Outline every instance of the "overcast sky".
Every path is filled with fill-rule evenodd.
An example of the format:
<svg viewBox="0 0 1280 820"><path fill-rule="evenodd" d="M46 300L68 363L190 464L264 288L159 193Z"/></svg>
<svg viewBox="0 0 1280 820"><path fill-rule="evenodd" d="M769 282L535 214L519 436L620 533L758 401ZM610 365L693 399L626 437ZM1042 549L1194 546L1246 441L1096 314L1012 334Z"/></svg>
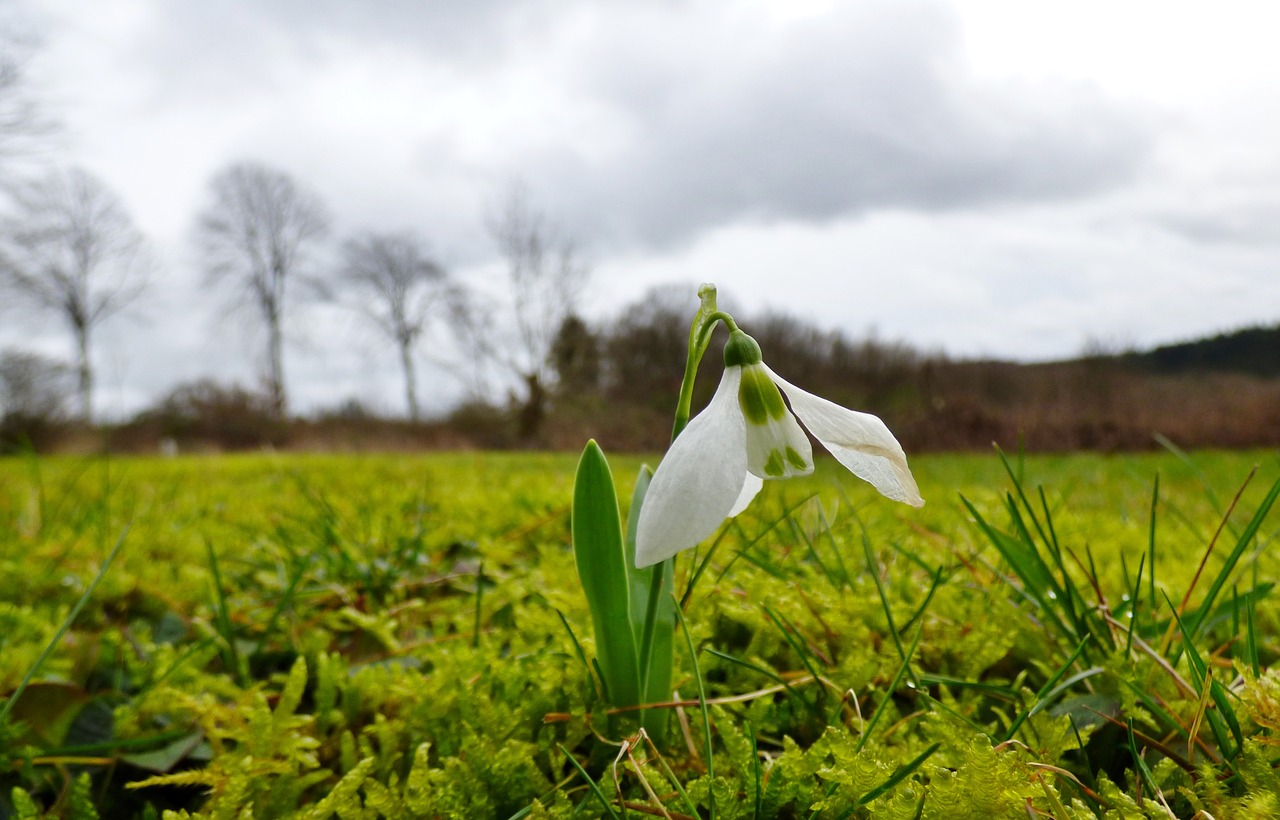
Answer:
<svg viewBox="0 0 1280 820"><path fill-rule="evenodd" d="M55 159L87 167L120 194L151 243L158 265L148 300L105 328L94 356L100 379L98 405L110 414L134 411L176 383L207 375L253 383L263 340L250 323L227 319L218 297L202 290L190 229L211 175L234 160L253 159L288 172L327 201L341 234L360 229L417 230L461 281L491 282L500 270L483 218L512 179L522 179L540 207L578 241L594 272L582 301L591 319L604 320L657 284L684 283L711 281L744 312L777 309L859 337L868 332L954 355L1039 360L1076 355L1089 341L1144 347L1280 318L1280 4L1269 2L906 0L735 2L540 0L214 0L0 0L21 7L42 41L28 67L38 94L65 125ZM285 366L295 407L307 411L355 395L384 410L401 410L394 355L353 318L330 308L300 311L292 328ZM71 340L55 323L0 312L0 346L20 344L67 357ZM423 405L439 411L457 392L449 374L431 369Z"/></svg>

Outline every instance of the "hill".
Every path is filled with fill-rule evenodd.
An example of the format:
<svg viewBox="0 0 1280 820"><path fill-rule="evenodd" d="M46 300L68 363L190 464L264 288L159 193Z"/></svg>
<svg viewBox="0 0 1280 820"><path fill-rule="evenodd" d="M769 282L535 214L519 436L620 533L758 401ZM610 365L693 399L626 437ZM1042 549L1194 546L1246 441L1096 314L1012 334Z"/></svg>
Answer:
<svg viewBox="0 0 1280 820"><path fill-rule="evenodd" d="M1207 338L1157 347L1147 352L1130 354L1124 357L1129 363L1149 372L1168 375L1195 372L1239 373L1265 377L1280 377L1280 325L1269 327L1255 326Z"/></svg>

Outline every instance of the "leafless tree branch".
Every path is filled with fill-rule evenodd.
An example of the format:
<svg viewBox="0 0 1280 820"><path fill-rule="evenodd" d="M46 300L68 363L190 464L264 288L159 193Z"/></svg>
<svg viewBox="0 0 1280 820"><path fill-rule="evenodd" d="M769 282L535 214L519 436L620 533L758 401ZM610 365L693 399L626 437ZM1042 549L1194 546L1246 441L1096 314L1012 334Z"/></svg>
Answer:
<svg viewBox="0 0 1280 820"><path fill-rule="evenodd" d="M423 242L411 233L389 234L370 233L352 239L344 244L342 264L338 272L341 286L355 297L355 307L382 333L396 344L404 376L407 408L411 419L418 421L420 414L417 392L417 378L413 354L434 318L446 318L457 289L449 280L445 270L427 254Z"/></svg>
<svg viewBox="0 0 1280 820"><path fill-rule="evenodd" d="M283 322L287 308L286 297L290 281L306 277L307 251L329 231L328 211L316 195L302 188L288 175L255 163L245 162L232 165L213 177L209 185L209 202L197 219L196 237L205 262L206 285L231 289L240 305L254 309L267 327L268 341L266 382L274 412L283 417L286 407L283 365Z"/></svg>
<svg viewBox="0 0 1280 820"><path fill-rule="evenodd" d="M151 267L144 240L121 201L101 181L82 169L58 170L15 188L12 193L12 211L4 221L0 249L0 288L39 309L58 314L69 324L76 341L81 417L87 423L92 421L93 373L90 358L91 335L98 325L133 302L146 288Z"/></svg>
<svg viewBox="0 0 1280 820"><path fill-rule="evenodd" d="M497 340L484 353L508 372L523 382L525 393L521 410L521 436L528 440L536 435L545 411L546 391L553 378L552 351L559 328L567 318L575 314L579 293L588 276L588 269L581 261L573 242L561 236L545 217L530 204L527 191L522 185L513 184L499 209L489 218L487 227L507 265L510 290L510 322L505 333L493 326L485 336Z"/></svg>

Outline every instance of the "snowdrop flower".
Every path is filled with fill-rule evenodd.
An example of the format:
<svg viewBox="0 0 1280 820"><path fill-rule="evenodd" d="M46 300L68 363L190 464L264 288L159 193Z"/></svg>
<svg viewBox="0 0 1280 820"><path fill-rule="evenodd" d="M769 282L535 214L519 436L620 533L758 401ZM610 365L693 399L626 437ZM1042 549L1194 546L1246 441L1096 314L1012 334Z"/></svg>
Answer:
<svg viewBox="0 0 1280 820"><path fill-rule="evenodd" d="M900 445L882 421L874 415L852 411L804 391L783 380L763 363L759 346L750 336L735 328L724 348L725 370L718 388L709 405L677 436L655 472L641 508L636 541L635 566L641 568L660 562L710 536L726 518L740 514L760 490L764 479L777 479L813 473L813 458L810 442L797 420L846 468L871 484L886 497L918 507L924 505ZM779 391L791 402L789 411Z"/></svg>

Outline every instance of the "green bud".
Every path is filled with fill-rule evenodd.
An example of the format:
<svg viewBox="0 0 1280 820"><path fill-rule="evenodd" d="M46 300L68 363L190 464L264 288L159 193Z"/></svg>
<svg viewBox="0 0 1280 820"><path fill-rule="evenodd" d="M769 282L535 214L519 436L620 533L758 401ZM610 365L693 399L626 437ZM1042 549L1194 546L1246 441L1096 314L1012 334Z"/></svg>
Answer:
<svg viewBox="0 0 1280 820"><path fill-rule="evenodd" d="M780 392L763 367L750 365L742 367L742 376L739 388L739 402L747 421L758 426L765 426L771 420L776 420L785 416L787 410ZM745 339L751 340L743 334Z"/></svg>
<svg viewBox="0 0 1280 820"><path fill-rule="evenodd" d="M758 364L762 362L762 354L759 346L752 337L739 330L732 330L724 348L724 359L726 367Z"/></svg>

